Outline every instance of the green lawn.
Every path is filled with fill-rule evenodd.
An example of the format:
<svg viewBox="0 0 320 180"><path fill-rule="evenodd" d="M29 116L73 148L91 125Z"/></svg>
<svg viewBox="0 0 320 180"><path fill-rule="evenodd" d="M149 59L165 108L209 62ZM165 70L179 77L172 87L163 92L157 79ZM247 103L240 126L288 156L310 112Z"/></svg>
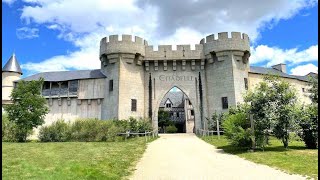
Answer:
<svg viewBox="0 0 320 180"><path fill-rule="evenodd" d="M146 148L146 144L145 140L142 136L141 138L128 139L127 141L121 142L73 142L51 143L2 143L2 178L5 179L76 179L121 179L128 176L133 170L136 163L142 156Z"/></svg>
<svg viewBox="0 0 320 180"><path fill-rule="evenodd" d="M269 146L265 148L264 152L260 150L253 152L248 152L248 150L236 148L230 145L227 139L223 135L219 140L217 136L206 136L200 138L215 146L219 149L223 149L224 151L228 153L237 155L245 159L258 163L264 164L287 172L291 174L297 174L306 175L314 178L318 178L318 150L312 150L304 148L304 142L300 141L293 141L289 142L289 148L286 150L280 141L272 137L271 137Z"/></svg>

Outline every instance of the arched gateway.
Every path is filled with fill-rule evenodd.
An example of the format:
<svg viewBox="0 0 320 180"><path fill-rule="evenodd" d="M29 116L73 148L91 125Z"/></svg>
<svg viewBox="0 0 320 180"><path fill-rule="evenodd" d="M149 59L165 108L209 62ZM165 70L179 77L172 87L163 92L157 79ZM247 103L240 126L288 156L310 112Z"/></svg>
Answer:
<svg viewBox="0 0 320 180"><path fill-rule="evenodd" d="M158 114L160 102L166 93L174 86L180 88L188 97L193 104L195 120L195 129L206 128L206 118L210 118L213 112L218 111L222 111L228 107L242 101L241 93L245 92L245 84L248 77L249 64L248 59L250 55L249 39L247 35L232 31L230 39L227 32L219 33L216 40L213 35L208 36L195 45L195 49L192 51L190 45L178 45L175 51L170 45L162 45L158 46L158 50L154 50L146 41L139 37L134 37L134 41L131 35L122 35L122 40L116 35L103 38L100 43L100 50L101 70L107 76L106 81L104 98L101 108L101 119L108 119L112 118L123 119L130 117L151 117L154 129L158 128Z"/></svg>

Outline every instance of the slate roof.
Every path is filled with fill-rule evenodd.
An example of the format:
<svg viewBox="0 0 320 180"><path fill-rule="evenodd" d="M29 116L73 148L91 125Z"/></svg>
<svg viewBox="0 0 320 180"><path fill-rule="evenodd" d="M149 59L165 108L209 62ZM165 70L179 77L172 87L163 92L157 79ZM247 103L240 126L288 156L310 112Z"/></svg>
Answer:
<svg viewBox="0 0 320 180"><path fill-rule="evenodd" d="M271 68L260 67L254 66L250 66L250 68L249 73L262 74L266 74L264 75L271 74L275 74L280 76L281 77L290 78L308 82L309 80L308 81L308 76L306 75L307 76L302 76L290 75L286 73L284 73L278 70Z"/></svg>
<svg viewBox="0 0 320 180"><path fill-rule="evenodd" d="M91 79L102 78L106 78L106 76L99 70L101 69L95 69L93 70L84 70L68 71L64 71L48 72L44 72L36 74L33 75L22 79L21 80L29 81L33 80L37 80L41 77L43 77L45 81L50 81L54 82L63 81L73 80L84 79Z"/></svg>
<svg viewBox="0 0 320 180"><path fill-rule="evenodd" d="M16 72L22 74L22 71L19 64L17 59L16 58L14 52L13 54L5 65L2 69L2 72Z"/></svg>
<svg viewBox="0 0 320 180"><path fill-rule="evenodd" d="M172 107L184 107L183 99L187 98L185 96L184 98L184 93L182 91L172 92L174 91L169 91L164 97L161 102L160 105L160 107L165 107L165 103L169 98L172 103L173 103Z"/></svg>

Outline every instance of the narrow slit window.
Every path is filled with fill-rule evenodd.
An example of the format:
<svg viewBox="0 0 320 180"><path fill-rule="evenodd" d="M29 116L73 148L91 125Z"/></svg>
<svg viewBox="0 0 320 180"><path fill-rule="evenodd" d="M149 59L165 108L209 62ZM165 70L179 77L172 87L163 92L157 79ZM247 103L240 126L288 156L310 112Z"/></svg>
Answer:
<svg viewBox="0 0 320 180"><path fill-rule="evenodd" d="M228 109L228 98L226 97L222 97L222 109Z"/></svg>
<svg viewBox="0 0 320 180"><path fill-rule="evenodd" d="M246 78L244 78L245 89L248 90L248 79Z"/></svg>
<svg viewBox="0 0 320 180"><path fill-rule="evenodd" d="M109 91L113 91L113 80L110 80L109 83Z"/></svg>
<svg viewBox="0 0 320 180"><path fill-rule="evenodd" d="M131 111L137 111L137 100L135 99L131 99Z"/></svg>

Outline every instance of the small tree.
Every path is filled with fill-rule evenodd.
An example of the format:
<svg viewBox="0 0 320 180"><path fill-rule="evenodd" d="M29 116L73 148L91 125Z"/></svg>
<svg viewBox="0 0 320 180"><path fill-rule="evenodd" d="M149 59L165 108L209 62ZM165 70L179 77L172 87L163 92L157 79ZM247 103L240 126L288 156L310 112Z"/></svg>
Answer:
<svg viewBox="0 0 320 180"><path fill-rule="evenodd" d="M269 128L270 130L271 124L271 120L270 116L274 114L272 106L270 106L269 100L269 96L268 92L269 88L267 82L264 81L259 83L257 87L253 91L249 91L244 97L244 101L247 103L251 103L250 109L249 113L253 115L254 123L255 129L254 127L255 144L260 147L264 148L264 146L268 144Z"/></svg>
<svg viewBox="0 0 320 180"><path fill-rule="evenodd" d="M296 116L297 124L298 122L300 128L298 128L298 135L302 138L305 143L307 148L314 149L318 147L318 75L315 76L310 78L309 84L310 86L309 93L310 91L310 96L309 96L312 102L312 103L304 107L302 107L296 111Z"/></svg>
<svg viewBox="0 0 320 180"><path fill-rule="evenodd" d="M278 77L273 75L269 75L264 78L264 81L259 84L255 91L248 94L245 98L246 102L251 102L251 112L254 116L255 127L255 136L257 136L258 143L262 144L262 145L266 144L268 140L269 130L273 130L274 135L279 139L281 139L285 148L287 148L289 140L289 130L292 129L293 121L293 109L297 100L294 89L289 83L282 80Z"/></svg>
<svg viewBox="0 0 320 180"><path fill-rule="evenodd" d="M19 132L16 133L16 137L19 142L25 142L29 133L32 132L33 128L43 124L45 115L50 111L46 105L46 99L41 95L41 91L44 81L42 77L38 81L32 80L34 81L19 81L16 86L13 90L11 94L11 99L14 104L6 105L5 109L8 115L9 120L15 123Z"/></svg>
<svg viewBox="0 0 320 180"><path fill-rule="evenodd" d="M169 112L161 110L159 110L158 115L158 126L162 128L164 131L165 129L165 127L171 125L173 125L173 123L170 119L170 115Z"/></svg>
<svg viewBox="0 0 320 180"><path fill-rule="evenodd" d="M277 77L273 76L267 76L266 80L270 85L269 94L270 92L270 101L274 106L274 108L275 116L273 116L273 120L274 124L273 131L275 135L278 139L281 139L285 148L289 147L288 146L289 138L289 130L293 129L294 122L293 110L294 112L294 107L297 101L297 99L294 88L287 82L281 80Z"/></svg>
<svg viewBox="0 0 320 180"><path fill-rule="evenodd" d="M309 98L310 97L313 104L318 104L318 74L315 75L317 76L312 76L309 78L309 82L310 88L309 90L310 94Z"/></svg>

